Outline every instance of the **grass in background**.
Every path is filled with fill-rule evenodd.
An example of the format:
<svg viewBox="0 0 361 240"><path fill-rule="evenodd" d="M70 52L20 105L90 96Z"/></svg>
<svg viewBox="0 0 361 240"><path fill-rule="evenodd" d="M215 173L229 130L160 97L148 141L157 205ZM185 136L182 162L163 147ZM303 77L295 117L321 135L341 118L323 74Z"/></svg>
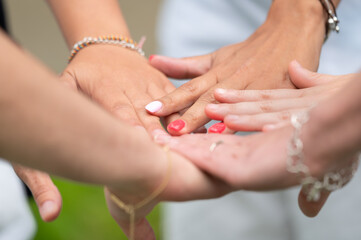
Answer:
<svg viewBox="0 0 361 240"><path fill-rule="evenodd" d="M37 240L70 240L74 239L79 240L100 240L127 239L116 223L110 215L107 209L103 192L103 188L94 186L84 185L58 179L54 179L54 182L59 189L63 198L63 207L59 217L54 222L46 223L42 221L38 212L35 202L31 200L31 207L38 224L38 231L34 239ZM160 234L160 208L158 205L148 217L156 233L157 239L161 239Z"/></svg>

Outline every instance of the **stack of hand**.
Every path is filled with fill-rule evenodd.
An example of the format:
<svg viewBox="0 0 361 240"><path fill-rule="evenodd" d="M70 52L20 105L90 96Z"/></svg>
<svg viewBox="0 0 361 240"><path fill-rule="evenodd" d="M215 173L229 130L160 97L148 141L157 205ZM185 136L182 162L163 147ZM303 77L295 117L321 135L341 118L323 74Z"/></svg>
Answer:
<svg viewBox="0 0 361 240"><path fill-rule="evenodd" d="M0 76L10 76L12 81L7 82L1 77L0 100L1 123L0 136L0 155L13 162L75 180L108 186L105 191L110 211L121 227L130 235L129 211L124 211L125 207L134 206L146 199L150 200L135 209L136 239L153 239L152 230L145 217L159 201L183 201L218 197L236 190L264 191L286 188L300 184L304 176L287 171L287 161L290 157L289 144L296 132L289 120L291 115L309 111L310 120L304 124L297 139L301 141L302 164L308 168L310 176L321 180L330 172L351 175L345 169L357 162L361 144L361 95L361 75L330 76L318 74L305 69L293 59L297 59L309 69L316 71L324 32L303 39L284 22L273 22L272 13L268 20L247 41L222 48L209 55L183 59L173 59L161 56L154 56L148 61L136 52L124 48L100 44L84 48L77 54L59 78L69 89L62 87L55 76L30 57L18 49L0 32L0 45L9 58L0 60ZM61 208L61 196L48 175L38 171L15 165L15 170L32 191L43 219L49 222L57 217ZM303 185L304 189L300 191L299 205L307 216L316 216L331 192L321 189L320 199L315 202L307 201L307 186ZM210 119L223 121L210 128L210 132L224 134L188 134L205 131L203 127ZM168 81L167 76L180 79L195 78L177 89ZM66 33L69 46L82 32L70 31ZM228 134L240 131L261 131L265 131L244 137ZM23 64L23 71L12 71L20 60ZM72 4L49 2L54 6L63 4L71 12ZM173 152L164 152L159 144L169 146ZM294 41L283 41L284 34L291 35ZM80 92L98 104L93 104L75 91ZM114 199L120 199L125 205L120 207ZM16 151L19 144L24 143L22 151ZM11 103L12 109L6 108L3 103ZM119 27L118 31L127 34L127 30ZM65 20L60 20L60 25L70 24ZM156 192L165 183L163 191ZM161 122L167 126L167 132L163 128ZM27 102L25 109L22 102Z"/></svg>

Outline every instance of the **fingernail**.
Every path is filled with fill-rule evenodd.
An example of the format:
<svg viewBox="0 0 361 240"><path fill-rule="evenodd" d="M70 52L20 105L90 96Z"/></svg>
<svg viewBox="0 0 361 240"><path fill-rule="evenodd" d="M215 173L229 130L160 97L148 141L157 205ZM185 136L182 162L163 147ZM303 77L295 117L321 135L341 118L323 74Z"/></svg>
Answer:
<svg viewBox="0 0 361 240"><path fill-rule="evenodd" d="M154 141L158 140L156 139L159 138L161 136L169 136L169 134L163 130L159 129L154 130L152 133L151 132Z"/></svg>
<svg viewBox="0 0 361 240"><path fill-rule="evenodd" d="M154 137L154 142L160 144L168 144L172 139L172 137L168 135L158 135Z"/></svg>
<svg viewBox="0 0 361 240"><path fill-rule="evenodd" d="M217 110L218 109L218 105L216 104L208 104L207 107L209 110Z"/></svg>
<svg viewBox="0 0 361 240"><path fill-rule="evenodd" d="M44 219L48 218L50 214L51 215L55 213L53 212L55 212L57 207L56 208L56 204L52 201L48 201L44 202L41 206L39 210L42 217Z"/></svg>
<svg viewBox="0 0 361 240"><path fill-rule="evenodd" d="M217 88L215 91L220 94L225 94L226 92L226 90L221 88Z"/></svg>
<svg viewBox="0 0 361 240"><path fill-rule="evenodd" d="M154 101L152 102L147 105L146 106L145 108L148 112L153 113L157 112L158 111L162 108L163 105L162 102L158 101Z"/></svg>
<svg viewBox="0 0 361 240"><path fill-rule="evenodd" d="M149 57L149 61L153 61L151 60L157 55L150 55Z"/></svg>
<svg viewBox="0 0 361 240"><path fill-rule="evenodd" d="M184 128L185 124L184 120L179 119L177 120L176 120L172 122L168 125L168 129L178 132Z"/></svg>
<svg viewBox="0 0 361 240"><path fill-rule="evenodd" d="M271 131L277 128L276 127L274 124L267 124L269 125L264 125L262 129L262 131L267 132L267 131Z"/></svg>
<svg viewBox="0 0 361 240"><path fill-rule="evenodd" d="M296 60L294 60L292 61L295 66L298 67L302 67L300 63Z"/></svg>
<svg viewBox="0 0 361 240"><path fill-rule="evenodd" d="M224 118L228 121L238 121L240 118L240 116L236 115L228 115Z"/></svg>
<svg viewBox="0 0 361 240"><path fill-rule="evenodd" d="M222 123L217 123L213 125L208 129L208 133L221 133L226 129L226 125L225 124L221 122Z"/></svg>

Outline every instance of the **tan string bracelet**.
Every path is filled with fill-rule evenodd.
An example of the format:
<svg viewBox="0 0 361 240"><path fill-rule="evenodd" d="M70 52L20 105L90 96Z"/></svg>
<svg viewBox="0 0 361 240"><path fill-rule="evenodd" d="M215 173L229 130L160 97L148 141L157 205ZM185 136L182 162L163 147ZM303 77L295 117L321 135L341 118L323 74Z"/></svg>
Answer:
<svg viewBox="0 0 361 240"><path fill-rule="evenodd" d="M145 206L158 197L164 190L167 186L171 175L172 161L170 154L169 147L166 145L163 149L166 154L168 162L168 166L166 175L164 179L158 188L152 193L147 197L141 201L135 204L127 204L122 201L116 196L112 193L110 191L110 196L112 201L121 209L125 211L129 216L130 225L129 234L129 238L130 240L134 240L135 234L135 228L136 210L137 210Z"/></svg>

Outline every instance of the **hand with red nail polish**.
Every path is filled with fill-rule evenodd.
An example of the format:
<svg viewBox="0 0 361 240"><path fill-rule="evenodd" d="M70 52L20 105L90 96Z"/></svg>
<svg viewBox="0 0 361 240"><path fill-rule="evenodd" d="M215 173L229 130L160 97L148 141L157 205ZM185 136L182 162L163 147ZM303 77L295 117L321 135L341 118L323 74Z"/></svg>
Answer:
<svg viewBox="0 0 361 240"><path fill-rule="evenodd" d="M185 111L180 118L187 124L176 135L190 133L199 127L204 125L211 120L205 113L205 109L208 104L217 102L214 96L214 90L218 88L242 90L255 89L295 88L289 77L288 65L293 59L297 59L313 71L317 70L321 50L324 40L324 24L318 18L308 22L308 26L304 26L304 21L299 21L303 18L291 18L292 14L279 14L279 12L286 13L294 11L299 13L299 8L294 4L289 3L285 4L273 1L267 19L247 40L231 45L222 47L214 52L205 55L178 59L162 56L155 56L149 63L171 78L180 79L192 79L171 93L157 100L163 106L150 113L156 116L162 117L174 113ZM294 26L302 27L302 30L296 32ZM317 9L322 15L322 9L319 5ZM308 16L303 16L308 20Z"/></svg>
<svg viewBox="0 0 361 240"><path fill-rule="evenodd" d="M324 99L328 98L338 91L353 78L355 74L336 76L327 75L309 71L302 67L295 61L290 63L289 68L290 77L295 87L303 89L288 89L266 90L238 90L216 89L214 95L219 104L209 104L206 108L206 114L211 119L223 121L229 129L236 131L267 131L282 127L288 124L289 118L292 114L306 110Z"/></svg>
<svg viewBox="0 0 361 240"><path fill-rule="evenodd" d="M226 129L226 125L223 123L217 123L213 125L208 129L208 133L221 133Z"/></svg>

